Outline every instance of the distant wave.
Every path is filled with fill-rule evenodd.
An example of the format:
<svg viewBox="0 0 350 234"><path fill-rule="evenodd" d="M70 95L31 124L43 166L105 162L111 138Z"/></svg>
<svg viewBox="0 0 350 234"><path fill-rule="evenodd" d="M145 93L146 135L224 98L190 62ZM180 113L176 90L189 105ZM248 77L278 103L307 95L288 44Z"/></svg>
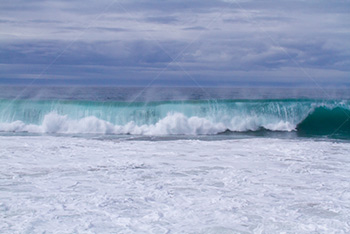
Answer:
<svg viewBox="0 0 350 234"><path fill-rule="evenodd" d="M348 135L350 136L350 106L349 101L288 100L245 100L197 101L158 102L144 103L108 102L70 101L36 101L30 100L22 101L0 100L0 131L5 132L59 133L73 134L77 133L86 134L124 134L147 135L197 135L218 134L224 132L237 132L258 131L262 130L287 132L296 131L301 134L310 135L330 135L334 133Z"/></svg>

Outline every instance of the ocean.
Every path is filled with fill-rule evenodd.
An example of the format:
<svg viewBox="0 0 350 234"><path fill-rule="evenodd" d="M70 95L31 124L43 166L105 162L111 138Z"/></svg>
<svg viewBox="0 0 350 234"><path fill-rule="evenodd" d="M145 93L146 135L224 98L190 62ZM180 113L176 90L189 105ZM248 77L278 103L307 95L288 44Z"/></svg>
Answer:
<svg viewBox="0 0 350 234"><path fill-rule="evenodd" d="M130 87L38 87L2 86L0 93L0 233L257 233L350 233L350 94L349 89L266 88L256 88Z"/></svg>

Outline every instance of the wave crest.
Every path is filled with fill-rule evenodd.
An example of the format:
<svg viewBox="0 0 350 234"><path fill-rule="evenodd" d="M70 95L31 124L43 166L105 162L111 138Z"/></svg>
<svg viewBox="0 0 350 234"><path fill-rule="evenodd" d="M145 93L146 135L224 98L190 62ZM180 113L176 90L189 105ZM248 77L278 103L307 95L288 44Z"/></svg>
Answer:
<svg viewBox="0 0 350 234"><path fill-rule="evenodd" d="M45 116L41 125L26 124L21 121L17 121L10 123L4 123L0 124L0 131L13 132L53 133L78 134L76 133L89 134L122 134L145 135L204 135L215 134L229 130L234 132L255 131L261 128L263 128L274 131L292 131L296 127L287 122L280 121L275 124L269 123L271 124L261 125L258 118L250 118L242 119L234 118L228 125L221 122L216 123L205 118L195 116L193 117L188 117L181 113L170 113L164 118L160 120L155 124L145 125L147 124L137 125L133 120L124 125L114 125L111 123L93 116L86 117L78 120L69 119L67 115L60 115L55 112L51 112Z"/></svg>
<svg viewBox="0 0 350 234"><path fill-rule="evenodd" d="M143 135L207 135L225 132L247 132L264 130L289 132L296 131L301 134L318 135L330 135L334 131L350 135L350 117L349 102L336 102L320 103L312 101L297 101L287 100L283 101L271 100L264 101L222 101L215 104L200 102L180 102L153 103L143 105L139 103L127 105L122 103L97 103L63 102L59 103L36 101L19 101L9 105L4 100L2 105L9 108L0 108L0 131L5 132L59 133L70 134L120 134Z"/></svg>

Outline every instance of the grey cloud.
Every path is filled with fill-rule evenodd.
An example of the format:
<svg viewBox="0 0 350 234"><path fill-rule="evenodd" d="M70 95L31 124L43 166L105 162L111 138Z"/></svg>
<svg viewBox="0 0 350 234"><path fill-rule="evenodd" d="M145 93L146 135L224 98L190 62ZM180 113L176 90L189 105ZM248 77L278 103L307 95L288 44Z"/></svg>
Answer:
<svg viewBox="0 0 350 234"><path fill-rule="evenodd" d="M165 24L169 24L178 22L178 21L177 17L171 16L157 16L155 17L146 17L145 20L151 22L161 23Z"/></svg>
<svg viewBox="0 0 350 234"><path fill-rule="evenodd" d="M0 64L7 67L0 76L0 81L6 77L19 78L36 76L45 65L55 61L47 72L49 77L80 79L84 77L92 79L98 75L102 79L119 79L123 77L136 79L151 78L162 72L160 79L170 80L180 76L182 80L189 79L183 69L197 79L205 81L225 82L231 79L253 79L261 74L267 75L259 79L276 82L291 75L285 73L287 69L292 69L295 77L304 78L299 66L312 72L320 77L324 75L340 77L345 81L349 77L350 49L348 44L350 20L349 12L350 6L346 2L306 1L214 1L206 0L185 1L173 0L161 1L147 0L139 1L133 0L129 1L123 0L113 2L105 0L99 1L88 0L64 1L33 1L15 0L0 3L0 28Z"/></svg>
<svg viewBox="0 0 350 234"><path fill-rule="evenodd" d="M200 31L208 29L206 27L198 26L195 26L191 27L183 28L183 30L189 30L192 31L190 30Z"/></svg>

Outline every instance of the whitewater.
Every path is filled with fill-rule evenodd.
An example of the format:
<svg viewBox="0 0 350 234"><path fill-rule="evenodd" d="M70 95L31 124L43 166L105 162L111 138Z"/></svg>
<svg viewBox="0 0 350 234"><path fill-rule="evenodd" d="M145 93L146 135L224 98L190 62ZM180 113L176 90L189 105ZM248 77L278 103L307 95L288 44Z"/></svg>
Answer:
<svg viewBox="0 0 350 234"><path fill-rule="evenodd" d="M68 101L18 100L0 100L0 132L58 133L73 134L108 134L123 135L127 134L136 135L201 135L218 134L226 132L247 132L264 130L285 132L298 131L302 133L331 136L335 133L344 137L350 137L350 124L347 120L350 116L350 102L346 100L297 100L293 99L277 100L213 100L181 101L145 102L132 103L126 102Z"/></svg>
<svg viewBox="0 0 350 234"><path fill-rule="evenodd" d="M219 233L350 233L350 160L349 156L350 144L346 142L261 138L212 141L188 140L163 141L105 140L65 137L43 136L1 136L0 141L0 177L0 233Z"/></svg>
<svg viewBox="0 0 350 234"><path fill-rule="evenodd" d="M328 95L313 90L216 88L154 88L148 91L141 88L119 88L11 87L0 87L0 233L350 233L350 223L350 93L347 89L326 91Z"/></svg>

